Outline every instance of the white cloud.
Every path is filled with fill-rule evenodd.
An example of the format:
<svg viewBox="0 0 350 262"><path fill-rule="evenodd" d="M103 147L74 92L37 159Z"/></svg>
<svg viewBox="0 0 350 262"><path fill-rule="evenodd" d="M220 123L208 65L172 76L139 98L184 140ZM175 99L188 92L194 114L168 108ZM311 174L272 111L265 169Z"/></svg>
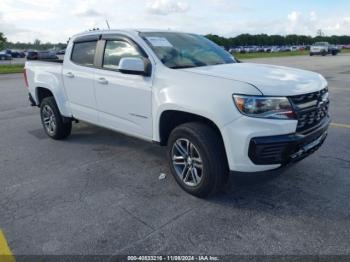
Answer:
<svg viewBox="0 0 350 262"><path fill-rule="evenodd" d="M59 4L60 1L58 0L34 0L36 1L30 0L16 0L17 4L20 5L26 4L29 5L33 6L37 8L47 8L54 7Z"/></svg>
<svg viewBox="0 0 350 262"><path fill-rule="evenodd" d="M36 38L40 38L44 42L48 41L55 42L64 42L72 35L96 27L103 29L106 28L106 18L112 28L147 28L170 29L203 34L212 33L229 37L235 36L241 33L294 34L316 35L318 29L322 29L325 34L330 35L350 34L350 19L349 14L335 8L324 14L318 5L312 5L310 10L295 3L293 8L269 16L272 7L265 12L253 5L249 5L242 0L115 0L1 0L0 32L4 32L9 40L27 42L32 41Z"/></svg>
<svg viewBox="0 0 350 262"><path fill-rule="evenodd" d="M90 8L90 9L77 10L73 12L73 16L74 15L81 17L98 17L103 16L103 14L95 10Z"/></svg>
<svg viewBox="0 0 350 262"><path fill-rule="evenodd" d="M173 0L150 0L147 5L146 7L148 12L152 14L163 15L167 15L172 13L176 13L187 12L189 9L189 4L186 2L179 1Z"/></svg>
<svg viewBox="0 0 350 262"><path fill-rule="evenodd" d="M16 22L25 20L38 21L46 21L55 17L56 15L54 12L46 11L24 10L26 11L16 11L9 13L8 13L3 14L3 17L4 21L9 22Z"/></svg>
<svg viewBox="0 0 350 262"><path fill-rule="evenodd" d="M242 6L242 5L239 1L227 0L207 0L207 5L214 10L218 10L217 11L226 13L229 12L235 12L239 10L240 12L245 11L249 8Z"/></svg>
<svg viewBox="0 0 350 262"><path fill-rule="evenodd" d="M350 23L347 22L347 17L337 16L329 16L319 20L316 11L312 11L307 14L303 13L299 11L294 11L287 15L287 23L281 22L278 27L283 26L285 30L281 27L281 32L286 31L284 32L290 34L296 34L315 35L320 28L326 35L343 35L350 34Z"/></svg>
<svg viewBox="0 0 350 262"><path fill-rule="evenodd" d="M9 22L5 21L1 12L0 13L0 32L3 32L7 38L11 38L11 36L17 36L15 35L26 33L30 31L30 30L22 28L19 28L15 25Z"/></svg>
<svg viewBox="0 0 350 262"><path fill-rule="evenodd" d="M310 14L310 21L316 21L318 19L317 15L315 11L311 11Z"/></svg>
<svg viewBox="0 0 350 262"><path fill-rule="evenodd" d="M297 21L300 19L301 13L296 11L294 11L289 14L288 15L288 20L289 20L293 23L299 22Z"/></svg>

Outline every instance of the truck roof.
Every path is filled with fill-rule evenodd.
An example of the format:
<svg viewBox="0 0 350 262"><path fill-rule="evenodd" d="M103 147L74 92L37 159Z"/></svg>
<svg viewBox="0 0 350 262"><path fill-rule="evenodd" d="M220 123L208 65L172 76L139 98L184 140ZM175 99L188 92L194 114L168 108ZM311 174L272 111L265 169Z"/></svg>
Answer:
<svg viewBox="0 0 350 262"><path fill-rule="evenodd" d="M98 30L88 31L76 34L71 37L73 38L86 35L105 34L111 34L126 33L134 35L140 33L140 32L144 33L151 32L168 32L181 33L178 31L176 31L168 29L153 29L142 28L138 29L116 29Z"/></svg>

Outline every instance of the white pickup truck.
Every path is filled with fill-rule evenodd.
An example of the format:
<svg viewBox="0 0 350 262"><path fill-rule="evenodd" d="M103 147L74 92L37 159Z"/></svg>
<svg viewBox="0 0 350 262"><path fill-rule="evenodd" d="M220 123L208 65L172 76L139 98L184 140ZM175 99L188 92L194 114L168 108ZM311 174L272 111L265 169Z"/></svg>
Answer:
<svg viewBox="0 0 350 262"><path fill-rule="evenodd" d="M171 171L179 185L186 191L196 196L203 197L218 191L227 180L230 171L245 173L275 170L302 159L317 150L325 140L330 120L328 113L329 102L327 82L320 74L291 68L239 62L223 49L204 37L193 34L165 31L137 30L109 30L82 33L71 38L63 61L52 62L44 61L30 61L25 64L25 79L32 105L39 106L44 130L52 139L64 139L70 134L73 120L81 120L165 146Z"/></svg>
<svg viewBox="0 0 350 262"><path fill-rule="evenodd" d="M320 55L325 56L328 54L332 54L333 56L337 55L340 51L341 50L336 47L337 46L331 45L327 42L317 42L310 47L310 56L316 55Z"/></svg>

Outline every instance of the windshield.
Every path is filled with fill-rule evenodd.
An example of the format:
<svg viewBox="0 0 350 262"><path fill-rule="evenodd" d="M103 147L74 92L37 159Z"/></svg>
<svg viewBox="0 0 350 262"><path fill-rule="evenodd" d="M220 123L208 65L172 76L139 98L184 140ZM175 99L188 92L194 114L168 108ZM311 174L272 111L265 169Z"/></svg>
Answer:
<svg viewBox="0 0 350 262"><path fill-rule="evenodd" d="M212 42L205 37L193 34L166 32L152 32L148 33L141 33L140 35L152 49L163 64L170 68L176 69L181 68L187 68L203 66L236 63L235 59L227 52L222 48Z"/></svg>
<svg viewBox="0 0 350 262"><path fill-rule="evenodd" d="M325 46L329 43L321 42L317 42L313 45L316 46Z"/></svg>

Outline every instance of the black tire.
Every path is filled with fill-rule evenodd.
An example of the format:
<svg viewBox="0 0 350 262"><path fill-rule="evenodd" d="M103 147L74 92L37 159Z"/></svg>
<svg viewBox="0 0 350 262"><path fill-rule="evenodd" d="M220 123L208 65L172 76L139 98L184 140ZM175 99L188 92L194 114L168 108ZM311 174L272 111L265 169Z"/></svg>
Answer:
<svg viewBox="0 0 350 262"><path fill-rule="evenodd" d="M168 140L167 151L168 160L171 171L177 183L187 192L195 196L203 198L216 193L221 190L224 185L227 181L229 172L228 164L224 147L221 137L213 128L205 124L197 122L193 122L191 123L187 123L179 126L172 131ZM195 148L199 154L199 158L202 160L201 179L198 185L192 186L187 185L176 171L176 167L173 163L173 151L175 147L175 143L182 139L188 140Z"/></svg>
<svg viewBox="0 0 350 262"><path fill-rule="evenodd" d="M54 97L47 97L42 100L42 101L40 105L40 112L42 124L45 132L49 137L56 140L60 140L64 139L70 135L71 134L72 124L71 120L62 116L59 110L55 101ZM44 118L48 116L44 114L49 110L47 109L51 109L52 114L55 124L55 128L50 129L52 131L49 131L49 129L46 123L45 125Z"/></svg>
<svg viewBox="0 0 350 262"><path fill-rule="evenodd" d="M310 56L313 56L313 53L310 52Z"/></svg>

